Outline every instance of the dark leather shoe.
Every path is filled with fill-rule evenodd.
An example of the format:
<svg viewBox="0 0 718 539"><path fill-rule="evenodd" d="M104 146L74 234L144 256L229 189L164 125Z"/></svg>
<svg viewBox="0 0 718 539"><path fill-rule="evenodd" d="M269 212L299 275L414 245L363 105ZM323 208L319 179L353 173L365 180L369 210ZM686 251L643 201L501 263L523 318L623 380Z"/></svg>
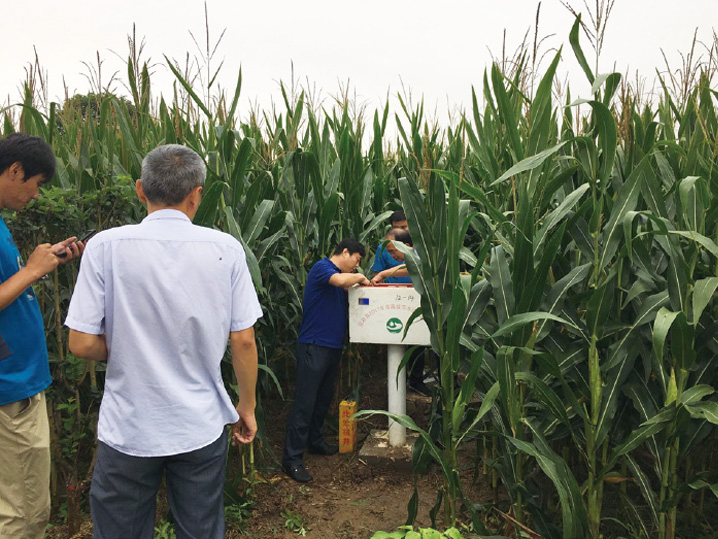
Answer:
<svg viewBox="0 0 718 539"><path fill-rule="evenodd" d="M305 483L311 481L312 477L301 464L300 465L290 466L285 466L284 470L287 475L294 480L301 483Z"/></svg>
<svg viewBox="0 0 718 539"><path fill-rule="evenodd" d="M338 446L325 443L324 441L321 445L312 447L312 446L309 447L309 451L311 454L328 456L336 454L339 450Z"/></svg>

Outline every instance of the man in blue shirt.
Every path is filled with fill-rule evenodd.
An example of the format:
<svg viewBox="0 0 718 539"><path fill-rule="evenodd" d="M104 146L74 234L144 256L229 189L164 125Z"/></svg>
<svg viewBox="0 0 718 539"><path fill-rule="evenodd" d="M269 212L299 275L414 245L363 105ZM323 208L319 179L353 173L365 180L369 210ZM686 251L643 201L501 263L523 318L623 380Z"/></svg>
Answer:
<svg viewBox="0 0 718 539"><path fill-rule="evenodd" d="M305 286L304 299L304 313L296 350L297 374L295 400L287 421L286 438L282 462L285 471L294 481L307 482L313 478L303 466L303 453L307 444L311 453L331 456L339 450L337 446L327 444L324 439L324 422L334 394L334 386L348 325L347 289L357 284L370 285L369 281L362 273L354 273L365 253L364 246L353 238L346 238L339 243L332 256L319 261L310 269Z"/></svg>
<svg viewBox="0 0 718 539"><path fill-rule="evenodd" d="M400 228L391 228L385 236L386 243L383 243L378 246L371 269L375 274L392 268L405 267L403 254L391 243L395 240L401 241L405 244L408 237L410 246L410 236L408 232ZM384 282L390 284L411 284L411 278L408 276L408 272L404 271L402 275L392 275L383 279Z"/></svg>
<svg viewBox="0 0 718 539"><path fill-rule="evenodd" d="M49 518L50 508L49 481L50 477L49 426L44 391L51 383L43 320L32 286L39 279L52 271L61 263L66 263L81 254L83 247L74 237L53 245L46 243L37 246L24 264L5 222L0 218L0 342L0 449L0 537L42 538ZM0 209L19 210L38 197L40 186L52 178L55 170L55 159L49 146L40 138L17 133L0 140Z"/></svg>
<svg viewBox="0 0 718 539"><path fill-rule="evenodd" d="M378 284L382 282L392 284L406 283L411 284L411 280L404 262L404 256L390 241L378 248L372 269L376 273L372 278L372 284ZM426 347L415 348L409 361L408 387L410 391L425 396L431 396L431 391L424 381L425 353ZM392 228L387 234L385 239L399 241L408 246L413 246L410 234L407 229L399 228Z"/></svg>

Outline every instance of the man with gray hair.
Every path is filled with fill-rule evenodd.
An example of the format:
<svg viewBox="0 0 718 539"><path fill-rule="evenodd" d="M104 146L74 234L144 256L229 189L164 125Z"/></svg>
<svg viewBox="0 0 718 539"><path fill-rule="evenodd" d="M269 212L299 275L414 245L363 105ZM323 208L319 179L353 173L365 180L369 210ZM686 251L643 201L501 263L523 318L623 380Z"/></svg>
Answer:
<svg viewBox="0 0 718 539"><path fill-rule="evenodd" d="M205 164L195 152L179 144L156 147L142 162L142 179L136 181L137 196L147 206L148 216L141 222L100 232L87 245L65 324L70 328L69 347L76 356L108 362L98 425L99 449L91 483L90 501L95 538L153 538L156 493L164 474L170 507L175 518L177 538L219 539L224 537L223 491L227 444L227 424L232 424L232 438L237 443L250 443L256 434L255 393L257 374L257 353L253 325L262 313L240 243L228 234L191 224L199 206L206 172ZM240 400L235 408L224 387L220 366L229 340Z"/></svg>

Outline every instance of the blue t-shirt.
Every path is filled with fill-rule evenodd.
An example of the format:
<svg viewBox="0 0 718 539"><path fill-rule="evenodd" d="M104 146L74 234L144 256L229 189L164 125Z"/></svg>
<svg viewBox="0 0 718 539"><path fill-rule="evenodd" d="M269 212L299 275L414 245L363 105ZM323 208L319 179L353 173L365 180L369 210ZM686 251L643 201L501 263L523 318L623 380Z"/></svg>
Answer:
<svg viewBox="0 0 718 539"><path fill-rule="evenodd" d="M39 306L32 287L28 287L19 297L4 309L0 310L0 333L10 354L0 361L0 406L30 397L46 389L51 383L43 321ZM4 282L17 272L23 266L20 254L4 221L0 217L0 282Z"/></svg>
<svg viewBox="0 0 718 539"><path fill-rule="evenodd" d="M331 348L339 349L343 348L348 325L348 306L347 293L345 289L331 285L328 280L334 275L342 271L326 257L311 268L307 278L304 294L304 313L299 335L298 342L308 344L315 344Z"/></svg>
<svg viewBox="0 0 718 539"><path fill-rule="evenodd" d="M381 243L377 249L373 264L371 269L375 273L404 264L404 262L396 260L384 247ZM390 277L384 279L384 283L395 283L393 284L404 283L411 284L411 278L408 276Z"/></svg>

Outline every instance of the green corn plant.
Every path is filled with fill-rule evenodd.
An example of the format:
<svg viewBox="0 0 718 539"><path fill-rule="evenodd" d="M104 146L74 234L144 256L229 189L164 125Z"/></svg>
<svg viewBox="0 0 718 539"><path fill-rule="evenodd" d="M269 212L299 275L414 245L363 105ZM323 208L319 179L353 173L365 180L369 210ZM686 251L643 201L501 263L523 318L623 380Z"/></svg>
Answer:
<svg viewBox="0 0 718 539"><path fill-rule="evenodd" d="M489 341L492 352L485 375L485 387L497 382L501 390L500 405L492 416L501 434L505 464L500 472L513 497L515 515L524 522L524 498L531 499L525 480L529 473L526 457L532 457L547 474L558 490L562 502L565 537L580 535L585 525L585 515L576 481L561 458L553 452L534 426L534 421L527 412L539 402L571 426L559 398L546 382L532 375L537 355L543 358L547 353L535 349L537 339L549 320L572 324L550 312L541 312L545 287L550 283L552 270L566 231L566 224L558 226L588 190L586 185L574 190L568 181L579 167L572 165L568 167L554 159L565 143L558 144L555 117L551 104L551 87L560 52L555 57L529 106L531 122L516 122L516 114L524 97L515 92L507 92L497 66L492 73L494 91L482 119L474 102L474 126L467 127L473 155L480 166L469 164L466 177L472 180L456 184L476 202L494 224L499 245L493 249L491 259L485 269L494 299L494 308L489 316L479 321L480 327L474 334L475 341ZM504 142L511 150L503 154L498 147L492 156L486 143L497 144L485 131L490 122L498 122ZM501 175L496 154L501 155L507 171ZM533 154L524 159L522 136ZM569 288L565 288L552 301L556 304ZM513 223L506 218L506 208L510 208ZM562 202L554 206L555 196ZM491 95L487 85L484 93Z"/></svg>
<svg viewBox="0 0 718 539"><path fill-rule="evenodd" d="M346 98L323 110L312 109L305 93L281 85L283 109L251 112L248 120L238 120L242 73L229 95L210 96L212 75L203 88L193 87L192 75L169 64L177 83L167 99L153 100L149 66L131 49L127 63L127 99L98 91L44 107L36 104L30 88L4 114L3 133L18 129L47 138L58 158L57 176L36 205L8 220L22 249L66 233L139 221L144 215L131 190L145 154L160 143L188 144L207 159L208 177L197 222L229 232L242 241L266 314L257 327L261 361L260 396L280 392L290 369L293 344L301 315L301 293L308 268L343 236L353 235L364 242L379 242L390 209L405 208L418 254L405 250L409 270L422 296L421 314L432 330L432 346L441 358L441 386L432 423L420 432L414 463L417 473L436 461L445 481L430 516L433 521L442 505L447 525L471 517L475 530L502 527L506 535L536 532L547 538L614 536L620 526L640 536L668 538L689 534L706 505L718 488L709 446L715 441L717 324L718 191L715 173L718 123L710 70L675 91L660 77L662 96L647 104L616 73L598 74L581 51L578 19L569 33L570 48L592 87L590 99L555 99L552 94L561 51L553 55L535 91L527 85L529 53L520 50L509 73L493 65L472 92L472 105L457 124L442 128L425 119L424 105L402 95L396 112L383 104L367 123ZM68 356L60 319L75 276L65 268L37 288L46 323L55 385L52 402L67 404L54 415L55 494L84 480L83 447L82 428L93 421L103 369ZM464 490L458 451L467 453L475 470L485 469L496 496L493 507ZM243 455L250 474L269 445L262 428L256 445ZM391 142L386 137L393 120L399 135ZM415 518L419 500L409 499L410 517ZM78 493L70 502L74 516L81 498ZM463 382L459 391L451 383L458 372ZM408 417L398 422L417 428ZM231 387L231 369L223 369ZM498 527L495 514L508 523Z"/></svg>
<svg viewBox="0 0 718 539"><path fill-rule="evenodd" d="M443 490L436 504L444 503L446 525L454 525L458 515L457 503L464 498L458 470L458 448L470 432L490 410L498 392L496 387L486 396L480 411L476 412L468 428L464 425L468 404L481 360L481 352L477 350L472 356L472 369L461 392L457 393L454 387L454 376L459 370L464 351L460 343L464 330L484 303L476 298L486 298L486 282L473 282L471 276L460 274L460 254L464 237L473 218L468 201L459 199L458 192L451 184L446 191L441 178L433 177L429 179L429 190L424 197L415 183L405 178L399 180L402 205L406 211L416 251L397 243L403 253L416 290L421 294L421 307L414 316L421 315L431 330L432 347L439 357L441 376L441 426L439 439L434 439L428 432L421 429L408 417L372 410L360 411L357 417L369 414L384 413L406 427L419 432L425 450L440 466L444 481Z"/></svg>
<svg viewBox="0 0 718 539"><path fill-rule="evenodd" d="M651 368L656 375L653 383L638 381L630 386L630 395L643 423L632 442L618 451L621 455L629 455L629 451L644 440L655 461L656 480L660 486L655 491L646 478L641 482L643 495L649 505L654 526L661 538L676 537L678 503L687 489L711 487L711 482L699 477L681 479L680 474L690 452L710 431L708 425L716 423L716 403L708 400L714 393L715 377L709 374L714 355L706 345L712 343L711 324L703 315L718 285L714 258L718 252L713 241L706 236L717 224L712 212L708 178L713 176L711 162L697 159L697 154L705 144L705 131L715 132L715 114L697 89L692 103L701 102L703 106L688 106L687 114L703 116L701 133L693 136L684 162L675 159L674 147L667 145L662 148L654 143L652 157L658 174L647 178L645 193L649 209L644 213L628 215L626 223L626 239L630 237L632 220L638 221L637 227L644 228L646 237L651 238L657 250L664 255L669 304L661 308L655 318L651 341L653 354ZM632 470L638 477L647 478L639 462L626 456ZM678 171L691 171L702 176L688 176L677 182L675 178ZM664 193L665 185L671 185L670 191Z"/></svg>

